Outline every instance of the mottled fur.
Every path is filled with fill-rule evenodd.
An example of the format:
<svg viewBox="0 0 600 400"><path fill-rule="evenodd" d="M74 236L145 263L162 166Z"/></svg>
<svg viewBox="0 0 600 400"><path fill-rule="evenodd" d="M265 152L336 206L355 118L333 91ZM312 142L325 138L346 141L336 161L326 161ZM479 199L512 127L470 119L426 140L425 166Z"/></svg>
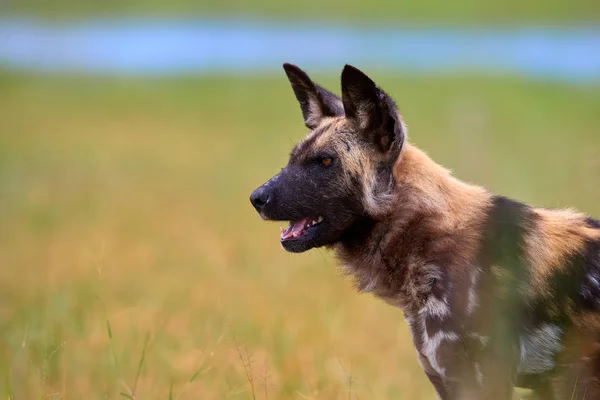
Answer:
<svg viewBox="0 0 600 400"><path fill-rule="evenodd" d="M323 222L306 228L298 238L282 238L282 245L289 251L299 252L326 245L334 250L346 274L352 278L360 291L369 292L402 310L410 327L419 360L441 399L510 399L514 385L531 388L542 399L584 398L600 400L600 222L571 210L552 210L532 207L495 195L480 187L461 182L407 141L406 127L392 99L361 72L347 65L342 74L342 99L313 83L299 67L284 65L310 134L293 149L287 167L252 194L251 201L264 219L293 220L320 216Z"/></svg>

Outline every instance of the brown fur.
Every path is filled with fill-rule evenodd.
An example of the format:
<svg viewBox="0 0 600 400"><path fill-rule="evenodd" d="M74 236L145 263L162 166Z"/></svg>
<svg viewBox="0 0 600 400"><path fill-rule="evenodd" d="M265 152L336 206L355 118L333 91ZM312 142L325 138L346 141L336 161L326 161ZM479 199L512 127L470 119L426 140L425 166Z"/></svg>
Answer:
<svg viewBox="0 0 600 400"><path fill-rule="evenodd" d="M434 163L423 151L407 143L394 169L395 185L391 194L395 208L390 208L383 231L373 232L372 239L375 243L362 249L355 249L340 245L337 249L338 255L347 272L353 275L360 290L373 292L389 301L414 309L422 308L430 278L441 271L432 270L427 274L428 264L443 265L451 251L452 258L448 268L458 275L476 252L482 224L490 204L491 195L482 188L466 184L451 177L450 172ZM427 247L413 249L405 258L393 260L400 264L406 262L408 269L405 276L400 267L390 269L390 255L399 252L393 250L397 239L409 235L415 242L426 241ZM379 243L379 234L383 237Z"/></svg>

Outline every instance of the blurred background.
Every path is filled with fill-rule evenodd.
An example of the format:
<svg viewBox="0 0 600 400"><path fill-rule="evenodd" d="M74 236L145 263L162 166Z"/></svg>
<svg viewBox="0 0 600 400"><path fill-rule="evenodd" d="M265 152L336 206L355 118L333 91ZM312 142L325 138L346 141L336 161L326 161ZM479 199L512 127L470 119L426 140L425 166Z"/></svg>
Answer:
<svg viewBox="0 0 600 400"><path fill-rule="evenodd" d="M10 399L434 399L434 394L419 366L402 313L367 295L357 295L348 280L340 275L330 254L320 249L299 255L286 254L279 246L279 224L261 222L248 201L249 193L285 165L290 148L306 134L298 106L280 64L295 62L320 83L339 93L339 73L346 62L361 68L396 99L409 126L410 139L462 179L532 204L551 207L574 207L600 218L600 2L595 0L459 1L422 0L338 1L104 0L1 0L0 13L0 396Z"/></svg>

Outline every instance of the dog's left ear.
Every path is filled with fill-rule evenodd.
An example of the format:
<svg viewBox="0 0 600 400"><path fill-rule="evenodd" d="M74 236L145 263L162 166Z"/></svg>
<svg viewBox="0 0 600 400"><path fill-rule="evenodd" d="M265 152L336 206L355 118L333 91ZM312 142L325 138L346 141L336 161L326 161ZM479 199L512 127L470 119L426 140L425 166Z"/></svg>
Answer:
<svg viewBox="0 0 600 400"><path fill-rule="evenodd" d="M393 162L398 156L403 146L406 134L404 125L393 100L366 75L355 67L346 64L343 70L341 78L342 92L342 99L346 117L354 123L355 127L363 137L375 145L384 155L386 159Z"/></svg>
<svg viewBox="0 0 600 400"><path fill-rule="evenodd" d="M305 124L311 130L316 128L324 117L342 116L344 112L342 103L339 97L314 83L304 71L298 67L289 63L285 63L283 67L290 82L295 95L300 105Z"/></svg>

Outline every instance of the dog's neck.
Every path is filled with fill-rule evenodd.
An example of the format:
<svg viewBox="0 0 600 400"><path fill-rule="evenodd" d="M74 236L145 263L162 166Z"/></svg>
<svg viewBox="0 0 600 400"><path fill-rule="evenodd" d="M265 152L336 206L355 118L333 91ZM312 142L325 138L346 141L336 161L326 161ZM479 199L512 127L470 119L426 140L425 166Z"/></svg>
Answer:
<svg viewBox="0 0 600 400"><path fill-rule="evenodd" d="M408 219L417 214L436 218L441 227L450 230L460 227L474 218L479 218L489 205L491 194L483 188L463 182L453 177L449 171L436 163L421 150L410 144L406 144L400 157L394 166L393 171L395 186L396 207L392 214L398 219L399 214L404 214Z"/></svg>
<svg viewBox="0 0 600 400"><path fill-rule="evenodd" d="M492 196L485 189L462 182L452 177L449 171L437 164L419 149L407 143L394 167L393 174L395 183L393 196L395 204L383 218L362 218L345 234L335 248L338 257L347 272L353 276L359 289L363 291L371 291L382 298L388 298L404 292L412 269L426 268L428 263L436 263L440 267L446 267L444 259L452 259L454 263L466 262L476 252L478 238L469 232L478 232L477 226L486 218L486 213L490 206ZM454 242L448 238L462 238L460 242ZM405 304L411 299L402 299L398 302Z"/></svg>

